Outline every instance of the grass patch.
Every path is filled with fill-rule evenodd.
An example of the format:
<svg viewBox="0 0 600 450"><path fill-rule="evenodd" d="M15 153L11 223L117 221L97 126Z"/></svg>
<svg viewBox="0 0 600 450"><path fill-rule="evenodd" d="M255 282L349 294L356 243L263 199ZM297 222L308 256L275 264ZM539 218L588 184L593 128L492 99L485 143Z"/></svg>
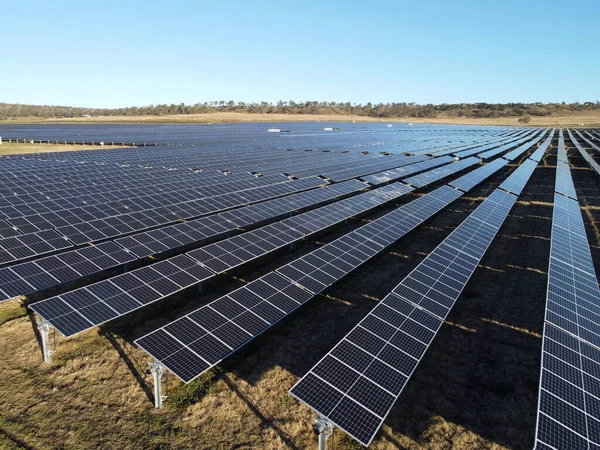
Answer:
<svg viewBox="0 0 600 450"><path fill-rule="evenodd" d="M5 450L17 450L26 449L26 447L21 446L13 441L0 430L0 448L1 448Z"/></svg>
<svg viewBox="0 0 600 450"><path fill-rule="evenodd" d="M364 448L363 446L353 439L344 433L336 429L334 433L335 444L335 448L341 450L359 450Z"/></svg>
<svg viewBox="0 0 600 450"><path fill-rule="evenodd" d="M168 394L168 398L165 405L174 410L182 410L190 406L199 402L206 394L210 393L217 378L223 371L219 366L215 367L187 385L181 385Z"/></svg>
<svg viewBox="0 0 600 450"><path fill-rule="evenodd" d="M0 304L0 326L1 326L10 321L27 315L26 308L19 304L14 303L9 301L2 304Z"/></svg>

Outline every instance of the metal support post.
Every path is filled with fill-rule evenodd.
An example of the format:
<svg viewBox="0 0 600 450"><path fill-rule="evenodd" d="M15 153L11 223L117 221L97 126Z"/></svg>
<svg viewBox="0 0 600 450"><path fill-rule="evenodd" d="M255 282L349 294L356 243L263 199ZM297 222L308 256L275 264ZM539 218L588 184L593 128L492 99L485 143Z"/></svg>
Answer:
<svg viewBox="0 0 600 450"><path fill-rule="evenodd" d="M158 361L154 360L150 365L150 372L152 373L154 385L154 402L155 408L159 409L163 407L163 402L166 398L162 392L162 383L163 367Z"/></svg>
<svg viewBox="0 0 600 450"><path fill-rule="evenodd" d="M197 289L197 293L201 294L202 292L203 294L204 288L204 283L199 283Z"/></svg>
<svg viewBox="0 0 600 450"><path fill-rule="evenodd" d="M38 323L38 329L40 333L42 342L42 346L43 358L44 362L49 363L51 362L51 355L55 352L50 349L50 337L49 339L50 324L45 320Z"/></svg>
<svg viewBox="0 0 600 450"><path fill-rule="evenodd" d="M313 428L314 433L318 435L318 450L327 450L327 441L329 437L333 434L333 425L325 418L320 415L315 419L314 418L315 424Z"/></svg>

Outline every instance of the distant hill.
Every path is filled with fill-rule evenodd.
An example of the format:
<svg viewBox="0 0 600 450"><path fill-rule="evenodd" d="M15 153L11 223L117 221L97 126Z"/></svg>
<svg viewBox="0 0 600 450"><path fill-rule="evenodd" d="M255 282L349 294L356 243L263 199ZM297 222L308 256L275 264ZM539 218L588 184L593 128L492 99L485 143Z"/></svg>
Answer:
<svg viewBox="0 0 600 450"><path fill-rule="evenodd" d="M281 115L313 115L344 116L360 116L372 119L396 119L400 118L429 119L443 118L448 119L459 119L463 118L480 119L521 118L520 123L529 123L529 118L546 117L550 123L552 117L577 116L589 113L594 116L600 112L600 101L580 103L513 103L499 104L477 103L445 104L435 105L431 104L421 105L413 103L395 103L363 104L312 101L306 102L280 101L276 103L263 102L253 103L227 101L211 101L192 105L178 104L168 104L110 109L87 108L63 106L37 105L28 105L0 103L0 122L18 118L92 118L103 117L143 117L148 118L164 116L182 116L182 121L186 121L184 116L203 114L226 113L266 114Z"/></svg>

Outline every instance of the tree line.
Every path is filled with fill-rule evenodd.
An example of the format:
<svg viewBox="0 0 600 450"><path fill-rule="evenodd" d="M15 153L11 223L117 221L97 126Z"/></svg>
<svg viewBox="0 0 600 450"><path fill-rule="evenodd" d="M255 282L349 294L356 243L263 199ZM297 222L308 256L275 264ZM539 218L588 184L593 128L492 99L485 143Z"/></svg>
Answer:
<svg viewBox="0 0 600 450"><path fill-rule="evenodd" d="M452 117L487 118L534 116L548 116L593 110L600 110L600 101L579 103L510 103L500 104L478 103L440 104L393 103L361 104L346 102L330 102L314 101L298 102L292 101L264 102L238 102L220 100L187 105L183 103L175 104L163 104L144 106L107 109L40 105L29 105L0 103L0 120L22 117L57 118L70 118L86 116L155 116L200 114L220 112L232 112L274 114L320 114L353 115L384 118L434 118L439 116Z"/></svg>

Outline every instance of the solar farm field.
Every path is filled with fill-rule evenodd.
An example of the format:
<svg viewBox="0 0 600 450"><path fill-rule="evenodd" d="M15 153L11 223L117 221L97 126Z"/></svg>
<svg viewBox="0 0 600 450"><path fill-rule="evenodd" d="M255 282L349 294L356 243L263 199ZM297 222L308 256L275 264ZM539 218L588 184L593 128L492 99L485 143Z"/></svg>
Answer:
<svg viewBox="0 0 600 450"><path fill-rule="evenodd" d="M335 449L545 448L600 448L600 292L595 270L600 259L600 130L357 123L290 122L278 124L168 125L0 125L3 145L62 145L70 151L0 154L0 413L0 448L122 448L143 449L316 448L319 438Z"/></svg>

